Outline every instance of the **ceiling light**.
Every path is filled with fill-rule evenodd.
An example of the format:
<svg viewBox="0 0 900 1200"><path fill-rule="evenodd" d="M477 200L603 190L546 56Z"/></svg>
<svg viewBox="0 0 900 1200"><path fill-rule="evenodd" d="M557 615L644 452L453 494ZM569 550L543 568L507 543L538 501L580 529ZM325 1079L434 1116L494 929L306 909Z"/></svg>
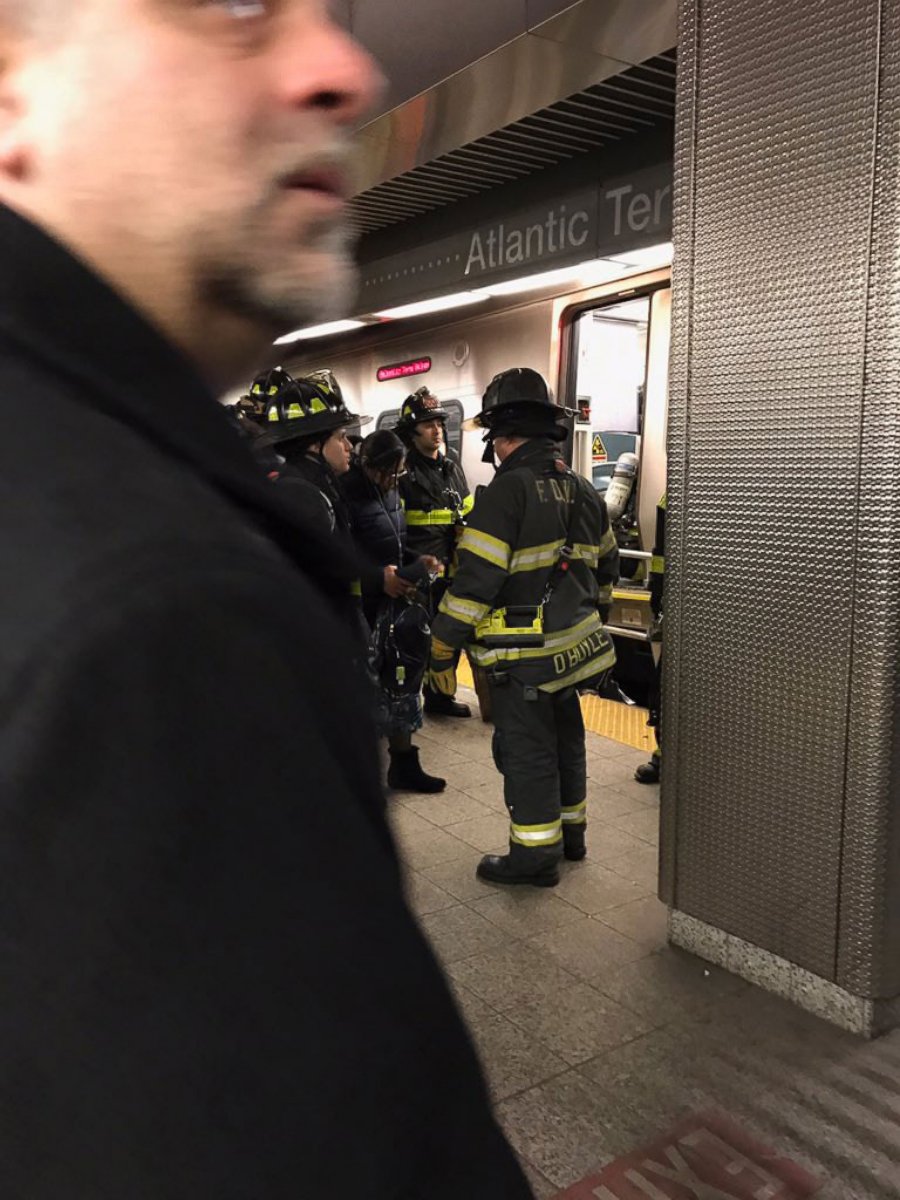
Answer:
<svg viewBox="0 0 900 1200"><path fill-rule="evenodd" d="M467 291L404 305L394 308L377 312L375 316L387 320L403 319L461 307L484 301L490 297L487 288L477 291Z"/></svg>
<svg viewBox="0 0 900 1200"><path fill-rule="evenodd" d="M360 328L366 322L346 319L304 328L285 335L277 339L273 344L278 345L289 344L298 341L326 337Z"/></svg>

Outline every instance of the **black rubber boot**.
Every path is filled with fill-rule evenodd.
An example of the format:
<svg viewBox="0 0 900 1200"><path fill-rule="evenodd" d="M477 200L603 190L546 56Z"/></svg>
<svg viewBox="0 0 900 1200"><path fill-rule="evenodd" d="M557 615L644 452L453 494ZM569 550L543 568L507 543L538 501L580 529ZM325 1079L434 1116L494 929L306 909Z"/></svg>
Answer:
<svg viewBox="0 0 900 1200"><path fill-rule="evenodd" d="M468 705L458 701L453 697L445 695L430 688L424 688L424 711L429 715L467 718L471 716L471 710Z"/></svg>
<svg viewBox="0 0 900 1200"><path fill-rule="evenodd" d="M555 861L542 860L537 863L516 861L512 853L507 855L487 855L482 858L476 870L477 877L490 882L513 885L523 884L538 887L553 887L559 883L559 873Z"/></svg>
<svg viewBox="0 0 900 1200"><path fill-rule="evenodd" d="M563 831L564 857L569 861L582 861L586 856L586 828L584 824L568 826L564 824Z"/></svg>
<svg viewBox="0 0 900 1200"><path fill-rule="evenodd" d="M660 778L660 760L658 756L654 755L648 763L642 764L635 770L634 777L637 782L644 784L655 784L659 782Z"/></svg>
<svg viewBox="0 0 900 1200"><path fill-rule="evenodd" d="M404 751L389 750L390 764L387 777L388 786L393 789L423 793L435 793L443 791L446 786L446 779L428 775L422 768L419 761L419 750L416 746Z"/></svg>

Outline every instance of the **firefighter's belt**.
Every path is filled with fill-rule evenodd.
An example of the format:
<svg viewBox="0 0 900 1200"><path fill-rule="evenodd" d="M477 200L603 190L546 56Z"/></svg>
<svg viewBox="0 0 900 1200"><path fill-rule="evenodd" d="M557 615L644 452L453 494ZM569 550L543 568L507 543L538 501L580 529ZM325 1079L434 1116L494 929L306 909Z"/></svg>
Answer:
<svg viewBox="0 0 900 1200"><path fill-rule="evenodd" d="M529 606L506 606L492 611L475 626L475 640L488 647L542 647L545 642L543 615L543 605Z"/></svg>

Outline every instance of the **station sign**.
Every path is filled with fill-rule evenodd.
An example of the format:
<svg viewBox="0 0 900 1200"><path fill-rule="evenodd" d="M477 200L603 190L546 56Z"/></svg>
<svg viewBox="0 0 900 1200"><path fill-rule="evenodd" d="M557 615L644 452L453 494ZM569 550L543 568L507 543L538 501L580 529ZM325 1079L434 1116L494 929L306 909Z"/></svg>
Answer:
<svg viewBox="0 0 900 1200"><path fill-rule="evenodd" d="M376 377L379 383L420 375L429 372L432 368L432 359L426 356L416 359L384 366L377 368Z"/></svg>
<svg viewBox="0 0 900 1200"><path fill-rule="evenodd" d="M806 1200L818 1192L822 1185L802 1167L756 1141L734 1121L720 1113L704 1113L688 1119L652 1145L617 1161L559 1194L555 1200L674 1200Z"/></svg>
<svg viewBox="0 0 900 1200"><path fill-rule="evenodd" d="M357 310L371 312L424 298L499 283L604 256L625 255L629 251L672 239L672 162L663 162L563 192L551 202L520 204L484 223L451 231L445 236L363 264Z"/></svg>

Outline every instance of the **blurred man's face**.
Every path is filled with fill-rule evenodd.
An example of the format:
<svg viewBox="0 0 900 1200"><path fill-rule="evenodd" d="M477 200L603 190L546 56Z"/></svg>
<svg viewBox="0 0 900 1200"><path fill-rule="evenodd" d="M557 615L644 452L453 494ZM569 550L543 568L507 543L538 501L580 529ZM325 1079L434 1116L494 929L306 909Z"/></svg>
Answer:
<svg viewBox="0 0 900 1200"><path fill-rule="evenodd" d="M352 191L350 135L374 99L381 83L371 60L329 17L327 0L23 0L37 5L62 3L65 17L53 33L14 41L0 39L0 196L74 247L180 340L199 340L204 319L208 337L216 337L215 319L222 316L237 339L252 326L257 341L343 312L353 292L354 276L343 210ZM185 325L192 325L191 338L178 336Z"/></svg>
<svg viewBox="0 0 900 1200"><path fill-rule="evenodd" d="M443 422L437 418L418 423L415 427L413 433L413 442L416 449L426 457L434 457L440 449L443 439Z"/></svg>

